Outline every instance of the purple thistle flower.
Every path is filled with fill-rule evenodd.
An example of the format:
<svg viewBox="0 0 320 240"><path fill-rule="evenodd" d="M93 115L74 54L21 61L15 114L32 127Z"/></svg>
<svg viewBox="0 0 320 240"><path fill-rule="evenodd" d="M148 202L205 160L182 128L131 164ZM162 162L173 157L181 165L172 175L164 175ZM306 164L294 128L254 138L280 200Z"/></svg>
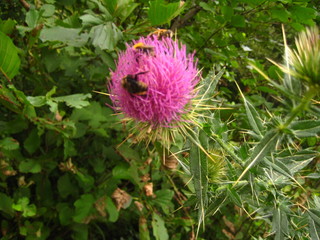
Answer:
<svg viewBox="0 0 320 240"><path fill-rule="evenodd" d="M181 116L189 111L188 107L191 99L195 97L195 93L194 89L199 80L197 65L197 61L194 61L194 54L186 54L186 46L175 41L170 38L164 38L160 40L155 37L151 36L149 37L142 37L131 45L127 45L127 49L119 54L119 58L116 70L111 75L111 82L109 86L110 96L116 110L124 113L126 117L129 117L141 122L149 123L152 127L172 127L174 123L181 121ZM123 87L123 79L128 76L136 78L134 84L138 83L147 87L145 94L141 95L131 93ZM136 49L132 47L138 43L142 43L147 46L151 49Z"/></svg>

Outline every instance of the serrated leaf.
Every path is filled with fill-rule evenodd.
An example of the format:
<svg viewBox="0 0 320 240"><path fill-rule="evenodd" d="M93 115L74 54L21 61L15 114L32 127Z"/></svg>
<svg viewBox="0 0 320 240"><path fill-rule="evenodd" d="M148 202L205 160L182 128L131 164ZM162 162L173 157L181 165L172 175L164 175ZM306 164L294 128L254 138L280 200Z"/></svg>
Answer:
<svg viewBox="0 0 320 240"><path fill-rule="evenodd" d="M29 152L27 153L33 154L39 147L41 142L40 141L40 136L38 135L38 131L35 127L30 133L24 142L24 148Z"/></svg>
<svg viewBox="0 0 320 240"><path fill-rule="evenodd" d="M20 60L16 46L13 43L11 39L7 35L2 32L0 32L0 71L6 76L10 79L12 79L18 73L20 66Z"/></svg>
<svg viewBox="0 0 320 240"><path fill-rule="evenodd" d="M316 224L320 225L320 210L313 209L309 209L307 210L309 215L312 219L313 220L317 223Z"/></svg>
<svg viewBox="0 0 320 240"><path fill-rule="evenodd" d="M165 24L168 23L182 11L181 2L175 2L166 4L163 0L156 0L150 2L150 7L148 12L148 16L149 20L150 21L152 26Z"/></svg>
<svg viewBox="0 0 320 240"><path fill-rule="evenodd" d="M93 203L94 205L95 200L92 194L83 194L80 199L77 200L74 204L75 208L75 212L73 218L74 221L80 223L82 223L85 218L88 217L93 208Z"/></svg>
<svg viewBox="0 0 320 240"><path fill-rule="evenodd" d="M273 129L269 131L268 131L258 145L256 145L252 153L252 154L246 163L246 167L245 169L234 184L235 185L239 182L246 173L254 166L267 156L268 156L271 151L274 150L275 146L276 146L277 142L281 136L279 132L277 130Z"/></svg>
<svg viewBox="0 0 320 240"><path fill-rule="evenodd" d="M13 202L11 198L5 194L0 192L0 211L1 211L7 214L12 217L13 217L14 213L14 210L13 212L12 206Z"/></svg>
<svg viewBox="0 0 320 240"><path fill-rule="evenodd" d="M119 217L119 212L116 207L111 198L109 197L107 197L106 200L106 209L108 213L109 216L108 219L110 222L116 222Z"/></svg>
<svg viewBox="0 0 320 240"><path fill-rule="evenodd" d="M39 173L41 170L41 166L37 161L37 160L32 159L28 159L23 161L19 164L19 171L25 173Z"/></svg>
<svg viewBox="0 0 320 240"><path fill-rule="evenodd" d="M115 24L111 22L107 22L107 23L99 25L93 27L90 32L90 36L92 40L92 45L96 47L98 47L102 50L108 50L113 51L116 46L119 40L121 40L123 36L122 37L122 32L119 30Z"/></svg>
<svg viewBox="0 0 320 240"><path fill-rule="evenodd" d="M208 140L206 134L202 131L198 134L189 135L189 139L191 140L190 153L190 171L192 175L192 178L199 208L198 213L199 223L197 233L198 233L200 225L204 220L205 212L206 207L208 202L207 194L208 188L208 163L207 156L204 151L208 148Z"/></svg>
<svg viewBox="0 0 320 240"><path fill-rule="evenodd" d="M54 26L56 27L42 29L41 33L39 38L44 42L49 41L53 42L54 41L61 42L70 46L80 47L85 45L89 39L89 35L86 33L81 33L81 29L79 28L66 28L59 26Z"/></svg>
<svg viewBox="0 0 320 240"><path fill-rule="evenodd" d="M302 120L300 121L296 121L291 123L289 127L290 131L291 129L293 133L296 137L307 137L318 136L318 135L320 132L320 120Z"/></svg>
<svg viewBox="0 0 320 240"><path fill-rule="evenodd" d="M199 93L199 96L201 96L201 100L198 102L202 102L203 99L211 99L214 94L215 93L217 84L224 73L225 71L224 67L222 70L221 70L216 74L214 69L210 70L210 71L206 77L207 78L204 78L201 84L202 84L202 88L201 86Z"/></svg>
<svg viewBox="0 0 320 240"><path fill-rule="evenodd" d="M272 230L275 234L274 240L283 240L288 233L288 218L285 212L283 211L279 208L275 208L273 212Z"/></svg>
<svg viewBox="0 0 320 240"><path fill-rule="evenodd" d="M7 35L12 33L16 24L16 21L9 18L10 19L5 20L1 20L0 18L0 32L2 32Z"/></svg>
<svg viewBox="0 0 320 240"><path fill-rule="evenodd" d="M1 148L5 150L15 150L19 148L19 142L16 140L12 138L8 137L7 138L1 139L0 142L0 148Z"/></svg>
<svg viewBox="0 0 320 240"><path fill-rule="evenodd" d="M166 228L165 225L164 221L157 213L153 212L152 217L152 222L153 234L156 240L165 240L169 239L169 236Z"/></svg>
<svg viewBox="0 0 320 240"><path fill-rule="evenodd" d="M320 240L320 224L319 224L316 222L309 216L309 229L310 235L312 240Z"/></svg>
<svg viewBox="0 0 320 240"><path fill-rule="evenodd" d="M256 134L257 134L261 139L262 135L263 126L261 118L259 114L255 108L245 97L240 88L238 84L236 83L238 89L241 95L244 102L247 117L250 125Z"/></svg>
<svg viewBox="0 0 320 240"><path fill-rule="evenodd" d="M92 97L90 93L87 94L76 94L64 96L52 98L54 100L58 102L65 102L67 106L80 109L81 108L85 107L91 104L90 103L89 101L86 101L87 99Z"/></svg>
<svg viewBox="0 0 320 240"><path fill-rule="evenodd" d="M142 240L150 240L150 235L148 227L147 220L144 216L140 216L139 221L139 239Z"/></svg>
<svg viewBox="0 0 320 240"><path fill-rule="evenodd" d="M234 188L228 188L227 193L227 194L234 204L235 204L240 207L242 207L242 202L240 196L235 190Z"/></svg>

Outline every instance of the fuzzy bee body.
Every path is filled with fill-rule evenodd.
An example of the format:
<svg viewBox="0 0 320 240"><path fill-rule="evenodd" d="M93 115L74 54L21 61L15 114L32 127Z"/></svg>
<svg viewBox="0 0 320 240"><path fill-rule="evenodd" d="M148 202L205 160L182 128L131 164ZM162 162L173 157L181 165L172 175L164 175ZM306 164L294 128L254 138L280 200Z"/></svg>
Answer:
<svg viewBox="0 0 320 240"><path fill-rule="evenodd" d="M172 38L173 36L173 32L171 30L165 29L160 29L158 28L157 30L149 34L149 36L157 36L157 37L160 41L162 38L167 37Z"/></svg>
<svg viewBox="0 0 320 240"><path fill-rule="evenodd" d="M140 42L136 44L132 47L135 50L139 50L146 54L151 54L149 55L154 56L154 47L150 45L147 45L141 42Z"/></svg>
<svg viewBox="0 0 320 240"><path fill-rule="evenodd" d="M140 72L140 73L133 75L130 74L124 77L121 82L122 87L128 91L130 93L134 95L137 95L142 96L146 95L148 89L148 85L147 84L143 82L138 80L138 75L148 73L146 72Z"/></svg>

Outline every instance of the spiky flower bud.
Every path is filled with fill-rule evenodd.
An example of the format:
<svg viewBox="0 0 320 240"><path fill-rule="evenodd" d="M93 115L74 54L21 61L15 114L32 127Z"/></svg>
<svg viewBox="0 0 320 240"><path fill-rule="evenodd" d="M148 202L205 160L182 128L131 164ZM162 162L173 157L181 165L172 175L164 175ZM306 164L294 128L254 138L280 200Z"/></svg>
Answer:
<svg viewBox="0 0 320 240"><path fill-rule="evenodd" d="M296 50L289 49L289 63L292 69L290 73L295 76L312 85L320 85L320 39L319 30L316 26L311 28L308 28L304 31L299 34L295 41L296 46Z"/></svg>

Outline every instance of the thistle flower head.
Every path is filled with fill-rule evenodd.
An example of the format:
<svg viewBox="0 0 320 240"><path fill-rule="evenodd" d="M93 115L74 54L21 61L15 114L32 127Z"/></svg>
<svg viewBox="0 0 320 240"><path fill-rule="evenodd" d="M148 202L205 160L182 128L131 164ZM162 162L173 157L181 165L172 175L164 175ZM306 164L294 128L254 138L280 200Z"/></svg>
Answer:
<svg viewBox="0 0 320 240"><path fill-rule="evenodd" d="M184 119L183 115L190 111L190 101L195 97L196 93L194 89L199 80L197 63L194 59L194 53L188 55L186 51L186 46L175 41L168 37L159 39L150 35L149 37L142 37L138 40L127 46L126 50L120 53L116 69L111 75L111 81L109 86L110 96L116 110L123 113L126 117L134 120L144 126L150 127L154 129L159 128L171 128L176 126Z"/></svg>
<svg viewBox="0 0 320 240"><path fill-rule="evenodd" d="M307 29L299 34L295 41L296 46L296 50L289 49L289 63L291 67L290 73L295 76L305 81L309 84L316 85L320 85L320 38L319 31L317 27L313 27Z"/></svg>

